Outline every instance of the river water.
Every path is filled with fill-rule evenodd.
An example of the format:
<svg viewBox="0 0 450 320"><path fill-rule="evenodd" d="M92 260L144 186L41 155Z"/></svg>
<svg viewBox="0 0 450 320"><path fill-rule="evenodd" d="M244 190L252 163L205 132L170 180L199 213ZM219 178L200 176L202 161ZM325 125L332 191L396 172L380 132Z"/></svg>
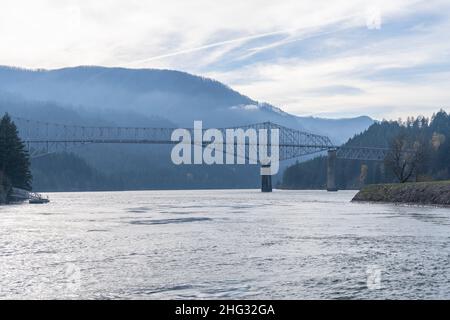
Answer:
<svg viewBox="0 0 450 320"><path fill-rule="evenodd" d="M61 299L65 298L110 299L118 298L129 299L197 298L222 299L303 299L308 298L331 299L351 299L450 298L450 209L419 206L349 203L355 192L343 191L332 193L320 191L276 191L270 194L263 194L256 190L209 190L205 191L153 191L131 192L67 193L50 194L51 203L43 205L24 204L0 207L0 298Z"/></svg>

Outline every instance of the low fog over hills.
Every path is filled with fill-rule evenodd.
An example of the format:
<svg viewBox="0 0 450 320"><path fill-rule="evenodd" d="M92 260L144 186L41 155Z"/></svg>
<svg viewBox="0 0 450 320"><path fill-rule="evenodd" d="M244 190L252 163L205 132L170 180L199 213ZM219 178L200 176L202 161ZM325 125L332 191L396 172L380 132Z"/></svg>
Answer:
<svg viewBox="0 0 450 320"><path fill-rule="evenodd" d="M27 118L69 124L92 125L166 127L192 127L194 120L203 120L205 127L227 127L269 121L292 128L328 135L338 145L368 127L374 120L364 116L350 119L324 119L291 115L272 105L256 101L233 90L220 82L177 71L167 70L82 67L33 71L0 66L0 111ZM249 166L244 167L196 168L189 166L175 168L170 162L170 152L158 152L168 148L149 146L92 146L75 151L79 157L71 162L76 170L94 170L95 180L90 182L88 177L73 189L112 189L130 189L185 187L253 187L259 184L257 168ZM72 179L70 170L66 170L64 179L50 174L49 162L54 167L61 163L68 163L67 159L60 157L47 161L41 160L33 162L36 188L65 190ZM246 178L250 174L255 177L250 184Z"/></svg>
<svg viewBox="0 0 450 320"><path fill-rule="evenodd" d="M88 114L113 121L120 125L139 122L142 117L169 121L178 126L192 126L193 120L203 120L205 127L233 126L268 121L294 128L300 128L326 134L340 142L367 128L373 121L367 117L333 120L308 117L298 117L284 112L280 109L266 103L260 103L235 91L219 82L177 71L165 70L88 67L69 68L47 71L32 71L3 67L0 71L0 91L21 97L26 100L57 104L62 107L77 110L79 114Z"/></svg>

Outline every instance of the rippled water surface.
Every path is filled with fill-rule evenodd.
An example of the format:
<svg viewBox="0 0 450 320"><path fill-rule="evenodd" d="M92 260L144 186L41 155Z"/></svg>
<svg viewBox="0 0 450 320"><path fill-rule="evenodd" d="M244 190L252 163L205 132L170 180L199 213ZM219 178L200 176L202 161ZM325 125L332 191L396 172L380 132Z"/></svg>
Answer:
<svg viewBox="0 0 450 320"><path fill-rule="evenodd" d="M277 191L265 195L255 190L211 190L207 191L160 191L93 193L65 193L49 194L52 202L46 205L17 205L0 207L0 298L83 298L94 299L229 298L257 299L348 298L356 299L377 298L433 298L450 299L450 209L401 205L349 203L355 192L330 193L319 191Z"/></svg>

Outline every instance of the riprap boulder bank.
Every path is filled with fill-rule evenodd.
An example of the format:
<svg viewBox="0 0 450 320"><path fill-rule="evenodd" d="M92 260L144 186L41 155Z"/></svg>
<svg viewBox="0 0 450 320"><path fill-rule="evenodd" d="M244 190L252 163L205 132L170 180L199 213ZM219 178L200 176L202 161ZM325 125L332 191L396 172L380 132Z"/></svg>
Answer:
<svg viewBox="0 0 450 320"><path fill-rule="evenodd" d="M355 196L352 201L386 202L399 203L412 203L428 205L450 205L450 181L436 181L432 182L421 182L397 184L380 184L368 185L361 189Z"/></svg>

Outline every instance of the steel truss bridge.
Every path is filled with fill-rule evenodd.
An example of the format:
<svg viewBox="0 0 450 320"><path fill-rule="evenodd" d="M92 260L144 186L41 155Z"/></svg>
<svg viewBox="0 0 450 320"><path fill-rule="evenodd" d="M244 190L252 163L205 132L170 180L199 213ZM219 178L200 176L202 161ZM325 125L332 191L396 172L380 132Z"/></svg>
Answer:
<svg viewBox="0 0 450 320"><path fill-rule="evenodd" d="M179 142L170 140L172 133L176 128L132 127L99 127L71 125L43 122L16 117L12 117L19 131L19 135L27 147L31 158L34 158L53 153L68 150L85 145L94 144L176 144ZM280 161L297 158L330 150L337 150L337 157L343 159L375 161L383 160L390 150L386 148L342 147L334 145L328 137L303 131L292 129L269 122L264 122L250 125L217 129L226 137L226 129L253 129L258 130L265 129L269 132L274 129L279 129L279 149ZM185 128L193 138L195 129L191 128ZM245 147L258 147L254 143L246 142ZM204 145L208 145L210 141L204 141ZM208 128L204 128L202 135Z"/></svg>
<svg viewBox="0 0 450 320"><path fill-rule="evenodd" d="M58 152L68 151L81 146L95 144L148 144L171 145L180 143L171 139L172 132L177 128L131 127L100 127L73 125L43 122L16 117L12 117L18 129L19 135L27 147L31 158L39 157ZM383 161L390 151L386 148L349 147L334 146L329 137L289 128L269 122L264 122L250 125L217 129L226 137L226 129L241 129L245 131L250 128L258 131L265 128L270 136L271 129L279 129L279 160L281 161L319 153L328 152L328 173L327 190L336 190L334 179L335 173L335 158L354 160ZM260 147L256 144L246 140L245 145L235 145L234 152L250 160L251 150ZM185 128L193 137L195 132L194 128ZM270 190L264 190L265 183L263 178L263 191L271 191L271 182L269 179ZM206 141L202 147L207 147L210 142ZM202 132L202 136L207 129L206 127Z"/></svg>

